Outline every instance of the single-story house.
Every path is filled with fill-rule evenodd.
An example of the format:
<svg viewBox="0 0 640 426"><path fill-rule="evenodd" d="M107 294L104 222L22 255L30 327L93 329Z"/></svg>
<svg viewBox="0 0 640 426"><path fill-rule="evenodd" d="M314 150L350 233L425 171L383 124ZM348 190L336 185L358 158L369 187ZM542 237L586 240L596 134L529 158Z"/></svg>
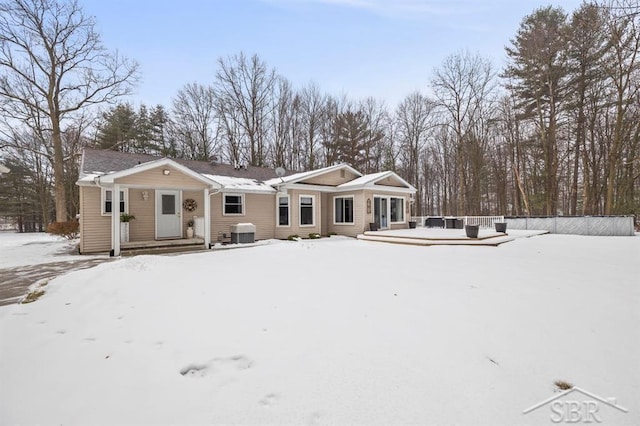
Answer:
<svg viewBox="0 0 640 426"><path fill-rule="evenodd" d="M187 224L194 222L195 234L190 239L193 244L202 244L207 247L228 237L234 225L248 223L255 225L255 239L285 239L291 235L306 237L311 233L354 236L368 229L373 222L380 229L408 228L410 201L416 189L392 171L364 175L347 164L340 164L306 172L289 174L268 168L156 157L142 154L132 154L113 151L84 149L79 176L80 208L80 253L108 252L119 256L121 248L141 243L152 246L153 242L188 239ZM122 212L136 217L127 225L120 221ZM128 237L121 243L121 230L128 227Z"/></svg>

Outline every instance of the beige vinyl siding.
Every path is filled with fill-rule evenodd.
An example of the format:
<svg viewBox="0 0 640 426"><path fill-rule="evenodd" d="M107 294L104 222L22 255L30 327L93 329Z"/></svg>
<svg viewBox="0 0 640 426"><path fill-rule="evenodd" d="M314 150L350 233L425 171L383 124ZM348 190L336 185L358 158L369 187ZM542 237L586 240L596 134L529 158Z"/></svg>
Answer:
<svg viewBox="0 0 640 426"><path fill-rule="evenodd" d="M116 183L129 185L146 186L153 188L172 189L204 189L208 185L198 180L193 178L170 166L160 166L156 168L116 179ZM170 175L164 175L163 173L164 168L170 170Z"/></svg>
<svg viewBox="0 0 640 426"><path fill-rule="evenodd" d="M300 181L300 183L332 186L336 186L353 180L359 176L345 169L341 169L330 172L308 179Z"/></svg>
<svg viewBox="0 0 640 426"><path fill-rule="evenodd" d="M289 190L288 193L290 196L290 227L275 227L275 217L272 225L275 229L275 238L284 239L291 235L297 235L306 239L310 233L323 233L322 228L322 197L320 191L306 190L299 190ZM300 217L299 213L300 201L300 195L311 195L315 197L314 206L315 209L314 226L306 226L300 227L299 224ZM276 206L275 195L273 198L272 209L275 215Z"/></svg>
<svg viewBox="0 0 640 426"><path fill-rule="evenodd" d="M222 233L229 235L231 231L231 226L240 223L253 223L256 227L256 240L260 240L274 238L275 220L276 222L275 209L275 205L276 199L274 194L262 194L244 193L243 215L223 215L223 193L218 193L211 196L211 240L213 244L218 240L219 234ZM229 190L228 194L235 193Z"/></svg>
<svg viewBox="0 0 640 426"><path fill-rule="evenodd" d="M128 210L129 214L134 215L135 219L131 220L129 226L129 241L133 242L138 241L147 241L155 239L155 190L151 189L140 189L130 188L128 191L128 202L129 200ZM144 200L142 194L143 190L148 192L148 199Z"/></svg>
<svg viewBox="0 0 640 426"><path fill-rule="evenodd" d="M80 186L80 209L81 213L80 222L80 230L81 234L80 241L80 253L86 253L110 252L111 247L111 216L102 216L101 212L102 208L101 189L97 187L88 187Z"/></svg>
<svg viewBox="0 0 640 426"><path fill-rule="evenodd" d="M97 187L80 187L80 200L83 212L80 218L81 236L80 247L81 253L109 252L111 248L111 215L102 215L102 198L101 189ZM136 217L129 222L129 236L131 242L142 241L154 241L156 236L155 188L122 188L128 190L128 202L127 211ZM195 211L188 212L182 209L183 237L186 238L187 222L195 216L204 216L204 196L203 191L183 191L182 200L189 198L195 199L198 205ZM142 192L147 191L148 197L145 201L143 197Z"/></svg>
<svg viewBox="0 0 640 426"><path fill-rule="evenodd" d="M197 208L192 212L185 210L181 205L182 213L182 221L183 225L182 228L183 238L187 238L186 232L188 220L194 220L195 223L194 217L204 217L204 195L203 191L182 191L182 202L187 199L191 199L195 200L197 204Z"/></svg>
<svg viewBox="0 0 640 426"><path fill-rule="evenodd" d="M332 214L332 199L328 193L322 193L321 196L321 205L320 203L322 213L321 216L321 234L326 236L331 232Z"/></svg>
<svg viewBox="0 0 640 426"><path fill-rule="evenodd" d="M409 212L409 194L400 194L389 191L378 191L364 190L364 202L366 206L366 199L371 199L371 213L367 215L365 207L364 222L367 231L369 228L369 223L374 222L374 201L373 199L374 195L389 196L396 198L404 198L404 205L405 209L404 216L404 222L400 223L393 223L389 222L389 229L404 229L408 228Z"/></svg>
<svg viewBox="0 0 640 426"><path fill-rule="evenodd" d="M340 193L332 193L328 194L328 202L324 212L327 217L328 227L328 232L332 232L341 235L354 237L366 230L368 230L368 222L365 223L365 218L366 206L365 202L364 191L359 191ZM335 197L353 197L353 214L354 224L335 224Z"/></svg>

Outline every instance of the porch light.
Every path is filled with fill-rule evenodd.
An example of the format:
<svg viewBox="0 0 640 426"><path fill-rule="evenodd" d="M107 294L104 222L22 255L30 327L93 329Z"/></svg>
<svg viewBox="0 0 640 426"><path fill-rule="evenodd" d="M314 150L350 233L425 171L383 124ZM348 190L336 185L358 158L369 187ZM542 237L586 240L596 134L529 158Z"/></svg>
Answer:
<svg viewBox="0 0 640 426"><path fill-rule="evenodd" d="M149 195L148 191L142 191L142 198L145 202L146 200L147 202Z"/></svg>
<svg viewBox="0 0 640 426"><path fill-rule="evenodd" d="M163 174L166 175L170 175L171 171L168 169L163 169Z"/></svg>

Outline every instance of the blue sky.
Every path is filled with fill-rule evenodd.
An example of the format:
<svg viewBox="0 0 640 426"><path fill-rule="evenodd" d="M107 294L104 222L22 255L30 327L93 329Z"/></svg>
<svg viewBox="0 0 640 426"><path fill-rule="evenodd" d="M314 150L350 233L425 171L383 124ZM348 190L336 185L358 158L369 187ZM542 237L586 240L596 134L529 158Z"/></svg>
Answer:
<svg viewBox="0 0 640 426"><path fill-rule="evenodd" d="M447 56L465 50L490 58L496 67L502 67L505 60L504 47L515 34L523 18L537 8L550 3L532 0L181 0L80 0L87 13L96 17L106 47L117 50L139 62L142 79L130 101L149 105L162 104L170 108L172 98L181 87L190 82L209 84L214 80L217 59L244 51L248 55L255 53L299 88L313 80L325 92L337 95L345 94L354 101L370 96L384 101L392 108L413 90L427 92L430 74ZM579 6L580 0L564 0L551 3L571 12Z"/></svg>

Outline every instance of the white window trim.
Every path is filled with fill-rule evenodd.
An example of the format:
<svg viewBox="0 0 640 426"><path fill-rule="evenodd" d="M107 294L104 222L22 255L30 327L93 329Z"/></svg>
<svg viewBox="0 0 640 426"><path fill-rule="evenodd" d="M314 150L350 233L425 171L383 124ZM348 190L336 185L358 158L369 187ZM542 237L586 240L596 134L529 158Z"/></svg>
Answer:
<svg viewBox="0 0 640 426"><path fill-rule="evenodd" d="M339 226L342 225L347 225L351 226L355 225L355 202L354 195L346 195L344 196L334 196L333 199L332 212L333 210L333 225ZM353 208L352 215L352 222L336 222L335 206L336 200L337 199L346 199L349 198L352 200L352 210Z"/></svg>
<svg viewBox="0 0 640 426"><path fill-rule="evenodd" d="M283 228L290 228L291 226L291 198L289 194L280 194L276 196L276 227ZM286 197L288 201L287 200L288 206L288 222L287 220L288 225L280 225L279 223L280 215L279 217L280 212L279 210L280 206L279 203L279 199Z"/></svg>
<svg viewBox="0 0 640 426"><path fill-rule="evenodd" d="M106 192L108 191L112 191L112 189L101 187L101 204L100 208L101 212L101 216L111 217L113 213L109 212L105 212ZM119 190L123 192L124 198L125 209L124 213L128 213L129 211L128 188L122 188ZM119 211L119 205L117 209L118 210L118 214L122 214ZM112 204L112 206L112 212L114 209ZM113 195L112 198L113 201Z"/></svg>
<svg viewBox="0 0 640 426"><path fill-rule="evenodd" d="M389 223L392 224L401 224L406 223L406 202L407 202L405 197L393 196L389 196L388 202L389 208ZM393 199L399 199L403 200L402 203L402 221L392 221L391 218L391 200Z"/></svg>
<svg viewBox="0 0 640 426"><path fill-rule="evenodd" d="M245 194L241 193L222 193L222 212L223 216L245 216L246 212ZM241 197L241 199L242 213L225 213L225 197L228 196L237 196Z"/></svg>
<svg viewBox="0 0 640 426"><path fill-rule="evenodd" d="M372 198L375 204L375 198L380 198L387 199L387 212L386 212L388 219L388 228L392 224L402 224L407 223L407 214L406 210L407 206L407 201L406 197L394 195L373 194ZM391 221L391 198L403 199L403 221ZM376 207L372 206L371 216L372 222L375 217L375 208Z"/></svg>
<svg viewBox="0 0 640 426"><path fill-rule="evenodd" d="M316 225L316 199L315 195L299 194L298 214L298 223L299 227L315 227ZM302 216L301 211L302 207L301 198L312 198L312 224L302 224L301 222Z"/></svg>

